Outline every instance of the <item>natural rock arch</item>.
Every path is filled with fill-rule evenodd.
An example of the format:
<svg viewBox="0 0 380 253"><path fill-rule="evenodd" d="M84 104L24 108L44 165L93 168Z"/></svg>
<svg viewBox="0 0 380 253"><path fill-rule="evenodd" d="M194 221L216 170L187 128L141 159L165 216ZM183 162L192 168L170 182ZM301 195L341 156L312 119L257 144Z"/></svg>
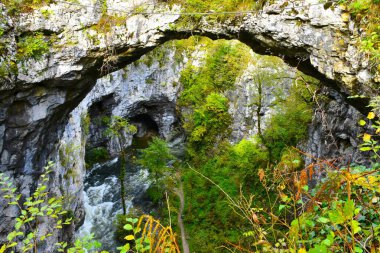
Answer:
<svg viewBox="0 0 380 253"><path fill-rule="evenodd" d="M33 174L35 168L42 167L50 155L55 152L58 138L61 133L68 114L81 100L87 94L98 78L106 73L101 70L105 66L116 70L134 61L157 46L169 40L186 38L192 35L202 35L215 39L220 38L237 39L251 47L256 53L279 55L284 61L339 91L346 96L358 93L367 95L376 93L379 77L371 73L368 62L352 40L352 37L358 36L354 23L347 18L347 13L338 7L325 9L323 4L313 0L299 6L295 3L294 8L284 8L281 1L266 6L255 14L238 15L225 22L215 22L205 19L194 27L187 28L179 25L180 15L135 15L126 18L125 24L112 26L108 31L101 31L97 25L102 19L100 7L95 3L92 8L64 3L51 4L52 15L45 17L37 10L12 21L9 17L6 32L9 43L8 53L11 59L15 57L15 43L18 38L35 31L41 31L48 37L56 38L50 49L50 53L38 61L32 59L19 64L19 73L8 77L1 86L0 103L0 137L1 171L13 171L17 174ZM170 8L165 3L154 5L152 11L178 13L181 9L177 6ZM366 101L347 100L362 112L366 111ZM61 17L70 17L69 24ZM127 10L136 6L123 6Z"/></svg>
<svg viewBox="0 0 380 253"><path fill-rule="evenodd" d="M290 8L281 7L284 1L276 1L273 5L268 5L256 14L249 14L232 18L225 22L216 23L209 20L203 20L196 28L179 26L180 15L135 15L127 18L124 24L111 27L109 31L100 31L97 26L102 17L98 2L91 8L61 3L51 5L52 14L45 18L38 9L33 14L23 15L17 20L8 19L5 36L9 40L7 58L16 59L15 45L18 38L40 30L48 38L55 38L49 53L38 61L31 59L19 64L19 73L3 79L0 85L0 172L11 173L20 186L20 192L27 195L35 182L31 179L57 151L59 138L63 131L68 115L80 102L91 89L98 78L107 73L101 71L102 66L110 67L114 70L119 69L132 62L159 45L169 40L186 38L192 35L201 35L216 39L220 38L237 39L248 45L257 53L278 55L285 61L339 91L345 96L358 93L368 95L376 94L379 77L371 73L369 63L360 52L352 38L359 36L354 23L346 18L348 13L338 8L328 10L317 0L310 0L304 5L296 7L297 14ZM165 3L154 6L154 12L180 12L180 7L169 8ZM361 111L365 113L365 101L347 100ZM10 223L10 220L1 218L2 224ZM6 60L0 56L0 63Z"/></svg>

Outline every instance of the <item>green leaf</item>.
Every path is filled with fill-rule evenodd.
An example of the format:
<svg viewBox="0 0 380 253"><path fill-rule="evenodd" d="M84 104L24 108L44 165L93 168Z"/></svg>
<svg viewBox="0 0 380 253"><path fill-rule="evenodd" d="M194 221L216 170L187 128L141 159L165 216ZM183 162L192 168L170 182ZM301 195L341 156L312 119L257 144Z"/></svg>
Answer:
<svg viewBox="0 0 380 253"><path fill-rule="evenodd" d="M353 220L351 224L354 234L356 234L360 232L361 230L361 228L359 222L355 220Z"/></svg>
<svg viewBox="0 0 380 253"><path fill-rule="evenodd" d="M15 225L15 229L18 230L20 229L23 223L22 221L18 221L20 222L16 222Z"/></svg>
<svg viewBox="0 0 380 253"><path fill-rule="evenodd" d="M326 238L326 239L322 241L323 244L327 246L331 246L332 245L332 241Z"/></svg>
<svg viewBox="0 0 380 253"><path fill-rule="evenodd" d="M346 219L351 219L353 217L355 209L355 204L353 200L350 200L346 202L343 209L343 212Z"/></svg>
<svg viewBox="0 0 380 253"><path fill-rule="evenodd" d="M330 219L332 223L339 224L340 224L344 223L345 219L342 214L341 214L336 210L332 210L328 212L329 218Z"/></svg>
<svg viewBox="0 0 380 253"><path fill-rule="evenodd" d="M9 233L7 237L8 241L12 241L16 236L16 231L11 231L13 232Z"/></svg>
<svg viewBox="0 0 380 253"><path fill-rule="evenodd" d="M12 243L7 245L7 248L11 248L17 245L17 242L12 242Z"/></svg>
<svg viewBox="0 0 380 253"><path fill-rule="evenodd" d="M319 217L317 220L318 222L323 223L324 223L324 224L329 222L330 220L327 218L323 217Z"/></svg>
<svg viewBox="0 0 380 253"><path fill-rule="evenodd" d="M355 252L360 253L364 252L363 251L363 249L357 246L354 248Z"/></svg>
<svg viewBox="0 0 380 253"><path fill-rule="evenodd" d="M126 226L125 224L123 228L128 231L131 230L133 230L133 228L131 224L126 224Z"/></svg>
<svg viewBox="0 0 380 253"><path fill-rule="evenodd" d="M360 120L359 123L360 126L365 126L366 125L366 121L362 120Z"/></svg>
<svg viewBox="0 0 380 253"><path fill-rule="evenodd" d="M326 246L324 245L315 245L314 248L311 249L307 252L310 253L327 253L329 252Z"/></svg>
<svg viewBox="0 0 380 253"><path fill-rule="evenodd" d="M279 211L283 210L286 206L287 205L279 205Z"/></svg>

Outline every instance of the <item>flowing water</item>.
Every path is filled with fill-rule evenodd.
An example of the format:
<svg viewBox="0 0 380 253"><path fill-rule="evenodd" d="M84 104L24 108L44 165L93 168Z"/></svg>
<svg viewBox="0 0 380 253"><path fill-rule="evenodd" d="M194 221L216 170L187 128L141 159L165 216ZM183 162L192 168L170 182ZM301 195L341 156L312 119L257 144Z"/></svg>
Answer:
<svg viewBox="0 0 380 253"><path fill-rule="evenodd" d="M102 249L116 251L116 243L114 239L115 224L116 215L122 213L122 209L120 193L120 181L118 178L120 171L120 163L118 158L100 165L96 165L87 173L84 184L84 203L86 215L84 223L78 231L77 236L79 238L94 233L94 239L102 243ZM147 170L133 164L127 158L127 165L125 181L126 196L125 200L127 209L127 213L133 207L133 203L138 203L142 199L145 192L148 188L150 184L148 177L149 174Z"/></svg>

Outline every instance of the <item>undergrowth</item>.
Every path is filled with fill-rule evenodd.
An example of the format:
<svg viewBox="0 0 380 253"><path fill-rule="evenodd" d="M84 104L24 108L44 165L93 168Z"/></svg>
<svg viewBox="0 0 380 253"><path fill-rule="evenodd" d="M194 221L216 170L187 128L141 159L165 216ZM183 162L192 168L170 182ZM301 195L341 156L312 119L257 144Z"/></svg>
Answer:
<svg viewBox="0 0 380 253"><path fill-rule="evenodd" d="M365 32L360 39L360 46L363 51L367 53L372 63L372 68L379 67L380 59L380 0L341 0L338 2L348 6L349 11L356 21ZM379 68L375 70L380 71Z"/></svg>

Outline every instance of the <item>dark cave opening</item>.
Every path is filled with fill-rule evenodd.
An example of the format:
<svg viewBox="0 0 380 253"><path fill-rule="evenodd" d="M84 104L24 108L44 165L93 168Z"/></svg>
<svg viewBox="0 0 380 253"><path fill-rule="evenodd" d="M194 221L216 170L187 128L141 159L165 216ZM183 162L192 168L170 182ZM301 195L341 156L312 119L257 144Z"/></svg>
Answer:
<svg viewBox="0 0 380 253"><path fill-rule="evenodd" d="M139 149L146 148L149 144L153 137L159 136L159 128L157 124L149 114L143 113L144 114L139 114L130 118L129 120L131 124L135 125L137 129L137 133L134 136L132 142L132 148Z"/></svg>

